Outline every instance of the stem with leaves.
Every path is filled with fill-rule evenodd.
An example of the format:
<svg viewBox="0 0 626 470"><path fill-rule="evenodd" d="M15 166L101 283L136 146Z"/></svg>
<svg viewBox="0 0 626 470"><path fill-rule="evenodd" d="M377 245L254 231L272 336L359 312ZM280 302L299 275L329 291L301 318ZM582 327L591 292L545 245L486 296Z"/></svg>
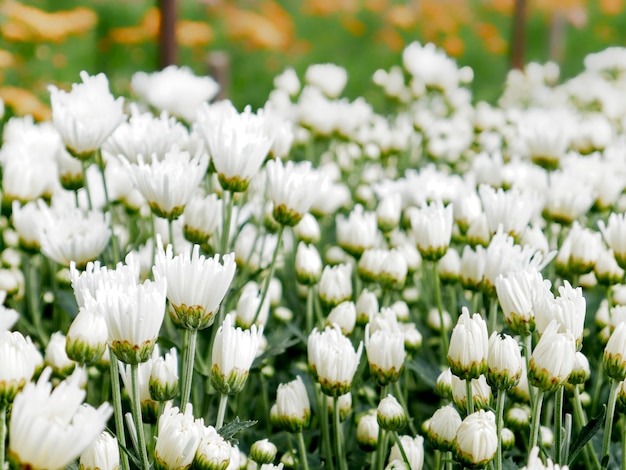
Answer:
<svg viewBox="0 0 626 470"><path fill-rule="evenodd" d="M601 464L601 469L607 469L609 465L610 457L609 449L610 445L616 402L617 394L620 382L612 378L610 380L610 387L605 422L603 442Z"/></svg>

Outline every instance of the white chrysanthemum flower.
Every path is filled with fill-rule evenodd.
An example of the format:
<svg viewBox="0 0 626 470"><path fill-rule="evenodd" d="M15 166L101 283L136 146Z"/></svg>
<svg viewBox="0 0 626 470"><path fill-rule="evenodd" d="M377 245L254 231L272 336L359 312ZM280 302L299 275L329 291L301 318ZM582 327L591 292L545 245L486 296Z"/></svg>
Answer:
<svg viewBox="0 0 626 470"><path fill-rule="evenodd" d="M147 280L140 284L135 283L125 284L112 282L98 287L95 294L95 299L87 304L87 308L97 308L105 317L109 333L109 346L118 358L128 364L140 363L148 360L152 354L165 314L167 284L163 277L154 282Z"/></svg>
<svg viewBox="0 0 626 470"><path fill-rule="evenodd" d="M352 296L352 281L351 277L352 269L352 265L348 264L340 264L335 266L325 266L319 283L319 294L321 302L328 308L332 308L344 301L349 300Z"/></svg>
<svg viewBox="0 0 626 470"><path fill-rule="evenodd" d="M200 254L200 245L194 245L193 250L187 249L181 254L174 256L172 245L168 245L165 251L159 243L153 270L156 279L165 278L167 282L167 295L170 305L169 310L170 316L176 325L191 329L202 329L211 325L222 301L227 293L234 276L236 268L234 253L223 255L221 264L219 254L209 259Z"/></svg>
<svg viewBox="0 0 626 470"><path fill-rule="evenodd" d="M409 468L412 470L420 470L423 468L424 460L423 436L417 436L413 437L408 435L404 435L399 438L409 463ZM403 453L400 449L398 443L395 443L391 449L388 460L390 463L395 461L404 463Z"/></svg>
<svg viewBox="0 0 626 470"><path fill-rule="evenodd" d="M464 306L462 312L455 327L452 332L447 356L453 374L463 379L470 379L477 378L486 371L487 367L488 347L489 341L486 322L479 314L470 315L469 310Z"/></svg>
<svg viewBox="0 0 626 470"><path fill-rule="evenodd" d="M537 211L540 200L537 196L528 192L522 192L515 188L505 192L501 189L495 190L490 186L482 184L479 188L479 193L487 219L490 232L495 234L501 224L503 232L518 238L522 236L531 218Z"/></svg>
<svg viewBox="0 0 626 470"><path fill-rule="evenodd" d="M192 197L186 205L183 215L184 219L184 234L186 239L193 243L202 244L207 243L213 234L221 230L222 216L222 201L218 199L217 194L211 194L205 197L197 196Z"/></svg>
<svg viewBox="0 0 626 470"><path fill-rule="evenodd" d="M292 433L299 432L308 426L311 418L311 410L309 400L305 386L299 375L294 381L278 385L276 403L276 417L281 427Z"/></svg>
<svg viewBox="0 0 626 470"><path fill-rule="evenodd" d="M181 413L177 407L172 407L169 401L158 421L158 428L154 452L155 470L187 469L191 467L199 445L204 428L202 419L194 419L192 404L185 405L185 412Z"/></svg>
<svg viewBox="0 0 626 470"><path fill-rule="evenodd" d="M488 356L487 361L488 367L485 375L489 384L496 389L501 390L510 388L518 383L520 379L522 371L522 360L520 346L514 338L508 335L493 332L489 339Z"/></svg>
<svg viewBox="0 0 626 470"><path fill-rule="evenodd" d="M281 224L291 226L297 225L303 217L309 210L315 199L317 191L322 183L323 175L313 169L310 162L293 163L291 160L284 164L281 160L271 160L266 164L267 182L267 190L274 205L273 214L274 219Z"/></svg>
<svg viewBox="0 0 626 470"><path fill-rule="evenodd" d="M543 213L546 218L564 225L569 225L576 220L586 214L593 204L596 196L594 188L589 182L583 179L583 175L576 175L571 172L557 171L550 173Z"/></svg>
<svg viewBox="0 0 626 470"><path fill-rule="evenodd" d="M484 466L493 459L497 451L498 443L495 415L492 411L479 410L466 417L458 428L456 438L456 454L460 461L467 466L472 467L477 467Z"/></svg>
<svg viewBox="0 0 626 470"><path fill-rule="evenodd" d="M451 404L438 408L433 415L428 421L428 425L427 436L437 449L444 451L454 450L454 442L458 428L460 427L462 420L456 408Z"/></svg>
<svg viewBox="0 0 626 470"><path fill-rule="evenodd" d="M194 468L201 470L212 470L217 469L236 470L240 468L239 463L239 452L236 448L232 446L217 432L213 426L208 426L203 429L199 445L198 445L194 462Z"/></svg>
<svg viewBox="0 0 626 470"><path fill-rule="evenodd" d="M30 202L22 206L18 201L14 201L12 205L12 223L18 235L20 248L30 252L38 252L40 248L40 230L41 214L39 206L35 201Z"/></svg>
<svg viewBox="0 0 626 470"><path fill-rule="evenodd" d="M45 364L51 366L54 372L62 376L69 374L74 368L76 364L74 361L69 358L66 352L66 336L58 331L51 335L50 340L46 347L44 357Z"/></svg>
<svg viewBox="0 0 626 470"><path fill-rule="evenodd" d="M356 351L349 340L341 332L340 328L336 325L332 328L328 327L321 333L315 328L309 336L308 341L308 362L321 386L322 390L326 395L336 397L346 394L350 391L352 380L358 366L363 346L362 341Z"/></svg>
<svg viewBox="0 0 626 470"><path fill-rule="evenodd" d="M100 435L80 456L79 465L79 470L119 470L120 466L120 452L118 443L116 438L112 436L109 432L103 431Z"/></svg>
<svg viewBox="0 0 626 470"><path fill-rule="evenodd" d="M200 77L195 75L190 68L171 65L161 70L153 73L137 72L131 77L131 88L141 99L157 109L166 111L185 120L190 123L195 121L196 115L202 104L207 102L214 98L219 91L219 84L209 76Z"/></svg>
<svg viewBox="0 0 626 470"><path fill-rule="evenodd" d="M326 325L331 326L334 324L338 325L344 335L348 336L353 332L356 325L357 316L355 303L351 301L344 301L332 309L329 313L326 319Z"/></svg>
<svg viewBox="0 0 626 470"><path fill-rule="evenodd" d="M323 64L313 64L308 67L305 73L305 81L310 85L318 87L324 94L330 98L335 98L339 96L345 87L348 78L346 69L335 64L329 63Z"/></svg>
<svg viewBox="0 0 626 470"><path fill-rule="evenodd" d="M72 322L69 328L66 339L65 350L69 359L82 364L94 364L100 361L105 352L108 338L108 332L105 320L100 313L81 307L78 313Z"/></svg>
<svg viewBox="0 0 626 470"><path fill-rule="evenodd" d="M530 360L528 373L528 377L530 384L539 388L544 391L554 391L565 383L573 369L576 350L574 338L570 333L558 333L559 325L555 319L545 329L539 341L533 350Z"/></svg>
<svg viewBox="0 0 626 470"><path fill-rule="evenodd" d="M247 379L250 367L258 351L263 333L263 327L258 328L253 324L249 330L233 327L233 320L231 315L227 315L223 323L219 328L215 337L212 354L211 381L214 386L220 393L232 395L240 392L243 388Z"/></svg>
<svg viewBox="0 0 626 470"><path fill-rule="evenodd" d="M536 445L530 452L528 458L527 465L520 470L567 470L570 468L566 465L562 465L554 464L550 458L547 458L545 464L543 462L539 456L540 449Z"/></svg>
<svg viewBox="0 0 626 470"><path fill-rule="evenodd" d="M74 460L100 435L112 413L113 409L108 403L104 403L97 409L83 403L86 393L79 385L82 376L76 373L61 383L53 390L50 381L51 369L46 368L36 383L28 383L14 401L9 426L9 453L20 465L39 470L64 468Z"/></svg>
<svg viewBox="0 0 626 470"><path fill-rule="evenodd" d="M172 347L164 356L155 357L154 352L151 361L151 365L149 381L149 388L150 396L154 401L163 402L174 399L178 394L178 378L179 380L177 349ZM157 348L154 350L158 352Z"/></svg>
<svg viewBox="0 0 626 470"><path fill-rule="evenodd" d="M236 318L236 325L245 329L249 328L254 323L258 327L266 324L268 319L270 306L270 295L266 295L261 307L259 308L261 301L261 294L258 283L250 280L244 287L237 302L235 314ZM255 313L258 311L258 315Z"/></svg>
<svg viewBox="0 0 626 470"><path fill-rule="evenodd" d="M136 105L132 104L130 109L131 115L130 120L119 125L110 137L104 142L102 149L105 154L114 157L122 156L132 163L138 163L138 156L142 155L145 161L150 162L153 158L161 161L174 145L188 149L189 133L182 123L164 112L157 117L148 112L141 113Z"/></svg>
<svg viewBox="0 0 626 470"><path fill-rule="evenodd" d="M288 95L295 96L299 92L300 88L300 82L294 68L288 67L280 74L274 77L273 84L275 88L285 91Z"/></svg>
<svg viewBox="0 0 626 470"><path fill-rule="evenodd" d="M175 145L161 160L152 159L151 163L144 162L143 157L139 156L137 164L131 164L126 160L122 160L128 170L135 185L145 199L155 215L172 220L177 218L184 212L185 206L191 198L205 175L208 165L208 155L203 152L197 152L193 157L188 151L182 151Z"/></svg>
<svg viewBox="0 0 626 470"><path fill-rule="evenodd" d="M603 220L598 221L598 225L605 241L607 244L613 251L617 262L622 269L626 269L626 214L623 213L619 214L611 213L607 225Z"/></svg>
<svg viewBox="0 0 626 470"><path fill-rule="evenodd" d="M442 202L438 200L411 213L411 229L419 251L422 257L428 260L438 260L446 253L451 239L453 216L453 208L451 204L444 207Z"/></svg>
<svg viewBox="0 0 626 470"><path fill-rule="evenodd" d="M412 85L415 94L416 91L425 91L424 88L429 87L446 91L454 89L458 86L459 78L459 74L457 66L453 60L446 55L444 51L436 48L435 44L430 43L423 45L418 42L413 42L403 49L402 60L404 67L411 75L416 83Z"/></svg>
<svg viewBox="0 0 626 470"><path fill-rule="evenodd" d="M626 377L626 323L620 322L611 335L605 347L603 357L603 367L606 374L611 378L618 381L623 381Z"/></svg>
<svg viewBox="0 0 626 470"><path fill-rule="evenodd" d="M71 92L66 92L51 85L49 87L52 112L52 121L61 136L66 147L75 157L82 159L89 158L104 142L125 118L123 111L123 98L115 99L109 90L109 84L106 75L102 73L90 77L87 72L83 71L79 74L83 83L73 84Z"/></svg>
<svg viewBox="0 0 626 470"><path fill-rule="evenodd" d="M239 113L230 102L222 102L211 106L203 106L198 114L196 129L205 141L220 183L223 189L235 192L245 191L253 177L260 169L272 145L272 139L267 130L265 116L252 113L250 108L246 108L243 113Z"/></svg>
<svg viewBox="0 0 626 470"><path fill-rule="evenodd" d="M11 403L16 395L33 376L37 367L43 362L41 355L34 345L29 337L24 337L21 333L17 332L4 331L0 333L0 362L5 365L0 369L0 405L5 406Z"/></svg>
<svg viewBox="0 0 626 470"><path fill-rule="evenodd" d="M97 258L108 245L111 234L109 223L110 214L97 211L84 211L78 208L58 206L47 207L40 200L39 207L41 220L39 226L39 237L42 253L58 263L67 267L73 261L79 266L83 266Z"/></svg>
<svg viewBox="0 0 626 470"><path fill-rule="evenodd" d="M370 334L370 324L368 323L365 328L365 345L370 372L380 386L395 382L399 377L403 369L406 355L405 348L405 338L403 333L397 324L388 328L381 328Z"/></svg>
<svg viewBox="0 0 626 470"><path fill-rule="evenodd" d="M336 220L337 236L337 241L341 248L357 258L366 250L375 246L378 232L376 217L375 212L365 212L363 206L357 205L346 219L343 215L339 215Z"/></svg>

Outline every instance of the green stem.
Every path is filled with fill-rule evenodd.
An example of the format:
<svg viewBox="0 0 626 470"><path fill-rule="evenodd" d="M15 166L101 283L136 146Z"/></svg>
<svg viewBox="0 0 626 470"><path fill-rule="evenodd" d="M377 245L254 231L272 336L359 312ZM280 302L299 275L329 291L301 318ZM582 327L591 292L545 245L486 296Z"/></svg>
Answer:
<svg viewBox="0 0 626 470"><path fill-rule="evenodd" d="M92 202L87 176L87 161L85 160L81 160L82 169L83 181L83 186L85 189L88 205L88 209L92 211L93 205L92 207Z"/></svg>
<svg viewBox="0 0 626 470"><path fill-rule="evenodd" d="M40 295L39 272L38 266L35 262L35 255L24 254L23 258L23 262L25 274L25 290L32 323L36 331L38 336L44 347L48 344L48 337L43 327L42 318L42 311L40 303Z"/></svg>
<svg viewBox="0 0 626 470"><path fill-rule="evenodd" d="M621 419L621 434L622 456L622 470L626 470L626 457L625 459L626 453L626 416L622 416Z"/></svg>
<svg viewBox="0 0 626 470"><path fill-rule="evenodd" d="M497 392L496 407L496 418L497 440L497 452L495 464L495 470L502 470L502 439L503 419L504 407L506 395L505 391L499 388Z"/></svg>
<svg viewBox="0 0 626 470"><path fill-rule="evenodd" d="M218 408L218 413L216 422L215 429L219 430L223 426L225 415L226 408L228 400L228 395L221 392Z"/></svg>
<svg viewBox="0 0 626 470"><path fill-rule="evenodd" d="M169 243L172 247L172 253L175 253L174 235L173 230L173 220L168 218L167 220L168 224L168 233Z"/></svg>
<svg viewBox="0 0 626 470"><path fill-rule="evenodd" d="M588 423L580 400L580 394L578 387L574 387L574 396L572 400L572 407L574 416L574 420L578 430L579 431ZM586 468L591 468L598 470L601 468L600 462L591 442L589 440L583 449L583 455L586 464Z"/></svg>
<svg viewBox="0 0 626 470"><path fill-rule="evenodd" d="M433 269L434 287L435 299L438 311L440 324L441 343L442 347L442 353L441 357L444 362L447 358L448 348L448 339L444 321L443 308L440 281L438 270L438 261L433 261Z"/></svg>
<svg viewBox="0 0 626 470"><path fill-rule="evenodd" d="M282 239L284 231L284 225L281 225L278 232L276 245L271 262L269 269L269 272L265 280L259 303L253 319L252 324L255 324L262 309L266 297L268 293L270 284L275 270L276 262Z"/></svg>
<svg viewBox="0 0 626 470"><path fill-rule="evenodd" d="M524 344L525 354L524 356L526 368L527 373L530 369L530 360L532 353L532 334L529 334L524 337ZM529 391L529 395L531 407L533 406L535 397L534 396L534 388L530 383L528 387Z"/></svg>
<svg viewBox="0 0 626 470"><path fill-rule="evenodd" d="M397 444L402 457L407 466L407 468L411 468L411 466L408 458L397 431L392 433L392 435L394 439L396 444Z"/></svg>
<svg viewBox="0 0 626 470"><path fill-rule="evenodd" d="M445 451L444 458L445 466L446 470L451 470L453 469L452 460L452 455L451 451L447 451L446 453Z"/></svg>
<svg viewBox="0 0 626 470"><path fill-rule="evenodd" d="M150 466L148 459L141 409L138 376L138 364L131 364L131 377L132 399L131 401L132 413L137 434L140 457L141 467L142 470L149 470Z"/></svg>
<svg viewBox="0 0 626 470"><path fill-rule="evenodd" d="M227 190L224 190L223 195L223 219L222 234L220 250L221 254L225 254L227 252L229 245L229 235L232 215L234 199L234 194Z"/></svg>
<svg viewBox="0 0 626 470"><path fill-rule="evenodd" d="M539 432L541 412L544 394L544 390L538 389L536 397L532 407L531 424L531 430L529 442L529 453L537 444Z"/></svg>
<svg viewBox="0 0 626 470"><path fill-rule="evenodd" d="M307 453L302 432L301 431L296 433L297 437L299 453L299 461L303 470L309 470L307 458Z"/></svg>
<svg viewBox="0 0 626 470"><path fill-rule="evenodd" d="M400 386L399 381L395 381L394 386L396 391L396 395L399 402L403 409L406 416L408 417L412 416L409 413L405 398L404 399L404 394ZM413 419L409 418L408 423L410 430L413 436L417 435L417 430L413 422Z"/></svg>
<svg viewBox="0 0 626 470"><path fill-rule="evenodd" d="M0 409L0 464L4 469L5 459L5 452L6 430L6 414L7 406L1 406Z"/></svg>
<svg viewBox="0 0 626 470"><path fill-rule="evenodd" d="M114 265L121 260L114 229L114 212L112 212L107 183L105 176L105 165L100 150L95 151L95 157L101 176L105 199L105 212L109 212L109 222L111 233L111 247Z"/></svg>
<svg viewBox="0 0 626 470"><path fill-rule="evenodd" d="M334 432L335 448L338 466L340 470L347 470L347 466L344 454L342 448L343 447L342 442L343 437L341 431L340 414L340 410L337 396L333 396L333 422Z"/></svg>
<svg viewBox="0 0 626 470"><path fill-rule="evenodd" d="M313 286L308 286L307 289L306 310L306 314L305 327L306 327L305 334L309 334L313 328L314 304L313 306L315 291Z"/></svg>
<svg viewBox="0 0 626 470"><path fill-rule="evenodd" d="M554 429L555 443L553 451L554 451L554 463L562 464L563 448L563 422L562 424L563 416L563 405L564 387L560 386L555 393Z"/></svg>
<svg viewBox="0 0 626 470"><path fill-rule="evenodd" d="M609 398L607 407L605 424L603 442L601 464L601 468L604 469L608 468L610 459L609 447L610 447L612 429L615 409L617 393L620 382L611 378L610 381L610 385Z"/></svg>
<svg viewBox="0 0 626 470"><path fill-rule="evenodd" d="M326 397L321 390L319 383L317 386L317 393L319 413L321 417L320 421L321 425L322 441L322 448L325 459L325 463L330 470L334 470L334 464L332 458L332 449L330 441L330 435L328 423L328 409L326 405Z"/></svg>
<svg viewBox="0 0 626 470"><path fill-rule="evenodd" d="M496 296L492 296L490 300L489 321L490 330L490 334L497 330L497 326L498 300Z"/></svg>
<svg viewBox="0 0 626 470"><path fill-rule="evenodd" d="M119 447L126 446L122 405L121 397L119 367L116 356L112 353L110 355L110 378L114 411L114 415L116 430L116 435ZM120 454L122 469L125 470L129 470L129 464L128 455L120 448Z"/></svg>
<svg viewBox="0 0 626 470"><path fill-rule="evenodd" d="M467 405L466 403L467 416L471 415L474 411L473 396L473 390L472 383L471 379L466 379L465 382L466 387Z"/></svg>
<svg viewBox="0 0 626 470"><path fill-rule="evenodd" d="M377 441L375 467L373 465L373 470L382 470L384 465L384 459L386 455L386 443L387 437L385 432L382 427L379 426L378 437ZM383 400L387 396L388 392L388 386L386 385L381 387L379 402Z"/></svg>
<svg viewBox="0 0 626 470"><path fill-rule="evenodd" d="M181 409L184 409L189 401L191 391L194 367L194 363L196 346L196 342L198 330L196 329L191 329L183 331L187 338L183 353L183 365L182 363L183 373L181 383Z"/></svg>

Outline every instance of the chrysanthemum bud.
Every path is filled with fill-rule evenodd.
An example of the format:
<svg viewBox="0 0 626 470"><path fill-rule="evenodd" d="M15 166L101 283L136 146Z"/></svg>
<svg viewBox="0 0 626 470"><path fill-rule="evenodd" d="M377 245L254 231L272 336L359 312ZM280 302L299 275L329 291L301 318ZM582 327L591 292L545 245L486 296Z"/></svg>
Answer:
<svg viewBox="0 0 626 470"><path fill-rule="evenodd" d="M470 379L477 378L487 370L488 343L489 344L486 322L479 314L474 314L471 318L467 308L463 306L463 312L459 318L457 324L452 332L448 353L448 359L453 374L463 379Z"/></svg>
<svg viewBox="0 0 626 470"><path fill-rule="evenodd" d="M574 340L572 336L557 332L558 327L557 323L554 319L545 330L534 350L530 360L528 376L530 384L535 386L544 391L554 391L564 384L567 380L573 368L576 349ZM624 371L626 375L626 368Z"/></svg>
<svg viewBox="0 0 626 470"><path fill-rule="evenodd" d="M293 433L299 432L308 426L311 418L311 413L309 401L306 389L300 375L296 379L286 384L279 385L277 392L277 396L275 416L276 423L282 428Z"/></svg>
<svg viewBox="0 0 626 470"><path fill-rule="evenodd" d="M380 402L377 409L377 421L379 426L383 429L389 431L397 431L403 428L407 423L407 417L403 408L396 399L390 394L382 400Z"/></svg>
<svg viewBox="0 0 626 470"><path fill-rule="evenodd" d="M424 462L424 456L423 437L418 435L414 437L406 435L404 435L399 438L408 462L408 468L415 469L422 469ZM392 447L389 455L388 462L404 462L404 458L397 442Z"/></svg>
<svg viewBox="0 0 626 470"><path fill-rule="evenodd" d="M442 451L449 451L454 449L454 443L457 431L461 424L462 420L456 408L452 405L446 405L436 410L429 420L429 425L427 431L427 436L435 448Z"/></svg>
<svg viewBox="0 0 626 470"><path fill-rule="evenodd" d="M117 441L112 435L105 431L81 454L79 462L79 470L119 470L120 460L119 447Z"/></svg>
<svg viewBox="0 0 626 470"><path fill-rule="evenodd" d="M494 413L490 411L479 410L466 417L461 424L458 429L455 441L456 443L456 454L459 461L464 465L471 468L482 468L493 459L496 453L498 445L495 417Z"/></svg>
<svg viewBox="0 0 626 470"><path fill-rule="evenodd" d="M505 421L507 425L513 430L518 431L527 430L530 423L531 410L529 406L525 405L516 405L511 407L506 411L505 416Z"/></svg>
<svg viewBox="0 0 626 470"><path fill-rule="evenodd" d="M388 252L381 267L379 278L379 282L384 288L396 290L400 289L404 286L408 272L408 266L403 254L398 249L393 249Z"/></svg>
<svg viewBox="0 0 626 470"><path fill-rule="evenodd" d="M352 394L349 392L338 397L338 403L340 418L341 421L345 421L349 416L352 412ZM327 396L326 400L327 409L330 414L333 414L334 400L332 396Z"/></svg>
<svg viewBox="0 0 626 470"><path fill-rule="evenodd" d="M296 237L300 240L305 243L316 243L320 240L321 232L319 224L313 215L306 213L300 221L294 228L294 233Z"/></svg>
<svg viewBox="0 0 626 470"><path fill-rule="evenodd" d="M441 397L445 399L452 399L452 373L449 367L445 369L445 370L441 372L436 380L435 387L435 393Z"/></svg>
<svg viewBox="0 0 626 470"><path fill-rule="evenodd" d="M491 399L491 389L487 383L485 376L481 375L478 379L471 379L472 398L474 407L475 409L488 407ZM454 402L463 414L467 409L467 392L465 380L460 379L454 375L452 375L452 395Z"/></svg>
<svg viewBox="0 0 626 470"><path fill-rule="evenodd" d="M609 339L604 350L603 361L603 367L606 375L615 380L620 381L626 379L626 323L621 322L616 327Z"/></svg>
<svg viewBox="0 0 626 470"><path fill-rule="evenodd" d="M339 325L343 334L347 336L351 334L356 324L356 318L357 316L355 303L351 301L344 301L332 309L328 315L326 323L329 327L335 324Z"/></svg>
<svg viewBox="0 0 626 470"><path fill-rule="evenodd" d="M589 379L591 374L589 360L582 352L578 351L575 355L574 365L571 373L568 379L568 383L575 385L585 383Z"/></svg>
<svg viewBox="0 0 626 470"><path fill-rule="evenodd" d="M441 321L439 313L437 308L432 308L428 311L427 320L427 325L433 330L437 332L441 332L442 330ZM444 331L449 331L452 324L452 320L451 315L445 309L442 313Z"/></svg>
<svg viewBox="0 0 626 470"><path fill-rule="evenodd" d="M267 464L271 463L275 460L277 453L277 447L271 442L267 439L261 439L263 440L258 440L253 443L250 449L250 458L254 461L259 465Z"/></svg>
<svg viewBox="0 0 626 470"><path fill-rule="evenodd" d="M203 427L193 462L193 468L200 470L226 470L230 465L232 460L239 457L238 451L229 444L212 426Z"/></svg>
<svg viewBox="0 0 626 470"><path fill-rule="evenodd" d="M445 254L451 241L453 214L453 209L451 204L445 207L441 201L436 201L425 206L411 214L411 225L418 249L422 257L427 260L435 261L441 259Z"/></svg>
<svg viewBox="0 0 626 470"><path fill-rule="evenodd" d="M379 307L378 300L376 296L373 292L368 291L367 289L363 289L356 302L357 324L361 325L365 325L369 322L371 317L379 311Z"/></svg>
<svg viewBox="0 0 626 470"><path fill-rule="evenodd" d="M168 403L163 413L158 419L158 435L155 446L154 455L154 462L155 470L169 470L190 468L195 456L201 437L203 427L201 419L194 419L191 404L187 404L185 412L181 413L177 407L173 407Z"/></svg>
<svg viewBox="0 0 626 470"><path fill-rule="evenodd" d="M362 449L367 452L371 452L375 450L377 446L379 430L379 426L378 424L376 412L369 412L361 417L357 422L356 437L357 442Z"/></svg>
<svg viewBox="0 0 626 470"><path fill-rule="evenodd" d="M402 198L399 192L389 193L380 200L376 210L377 222L379 229L383 232L390 232L399 225L402 207Z"/></svg>
<svg viewBox="0 0 626 470"><path fill-rule="evenodd" d="M0 332L0 361L3 365L0 369L0 406L4 407L11 403L17 394L32 378L36 370L41 364L42 360L41 355L34 345L29 337L25 337L19 332L7 331Z"/></svg>
<svg viewBox="0 0 626 470"><path fill-rule="evenodd" d="M149 385L150 397L154 400L160 402L164 402L174 399L178 393L178 372L177 349L172 347L165 357L157 357L152 363L149 380Z"/></svg>
<svg viewBox="0 0 626 470"><path fill-rule="evenodd" d="M438 273L442 284L451 284L459 280L461 265L461 259L457 250L453 248L449 248L444 256L439 260L437 268L438 268Z"/></svg>
<svg viewBox="0 0 626 470"><path fill-rule="evenodd" d="M45 363L51 366L55 374L64 377L70 374L76 365L76 362L69 358L66 352L66 348L67 338L60 332L56 332L51 335L50 340L46 348L44 357Z"/></svg>
<svg viewBox="0 0 626 470"><path fill-rule="evenodd" d="M303 242L299 242L297 249L295 263L295 268L296 278L299 283L305 285L315 285L319 280L322 273L322 261L318 251L313 245L308 245Z"/></svg>
<svg viewBox="0 0 626 470"><path fill-rule="evenodd" d="M502 440L502 444L503 450L508 450L512 449L515 445L515 435L510 428L503 428L501 431Z"/></svg>
<svg viewBox="0 0 626 470"><path fill-rule="evenodd" d="M319 285L319 293L322 304L329 309L339 304L344 301L352 299L352 280L351 278L352 266L348 264L341 264L333 267L326 266L323 271Z"/></svg>
<svg viewBox="0 0 626 470"><path fill-rule="evenodd" d="M98 313L88 310L85 308L80 308L79 312L71 324L67 335L65 348L68 358L81 364L94 364L100 361L105 351L108 338L108 333L106 323L104 317Z"/></svg>
<svg viewBox="0 0 626 470"><path fill-rule="evenodd" d="M489 339L488 358L487 360L488 366L487 372L485 373L487 381L492 387L498 390L508 389L518 383L522 372L522 359L519 345L515 339L507 335L501 335L494 331Z"/></svg>

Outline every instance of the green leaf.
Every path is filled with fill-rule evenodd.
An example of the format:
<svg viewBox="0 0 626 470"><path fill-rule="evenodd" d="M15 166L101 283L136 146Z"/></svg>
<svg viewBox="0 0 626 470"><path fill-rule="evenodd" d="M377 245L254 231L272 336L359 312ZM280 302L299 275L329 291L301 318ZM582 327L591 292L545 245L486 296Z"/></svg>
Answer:
<svg viewBox="0 0 626 470"><path fill-rule="evenodd" d="M238 445L238 440L234 436L238 433L257 424L257 420L252 420L240 421L238 416L232 421L222 426L218 431L219 434L233 446Z"/></svg>
<svg viewBox="0 0 626 470"><path fill-rule="evenodd" d="M582 429L572 444L569 458L568 465L572 466L577 456L594 435L603 427L606 410L604 407L599 414L591 419L589 421Z"/></svg>

